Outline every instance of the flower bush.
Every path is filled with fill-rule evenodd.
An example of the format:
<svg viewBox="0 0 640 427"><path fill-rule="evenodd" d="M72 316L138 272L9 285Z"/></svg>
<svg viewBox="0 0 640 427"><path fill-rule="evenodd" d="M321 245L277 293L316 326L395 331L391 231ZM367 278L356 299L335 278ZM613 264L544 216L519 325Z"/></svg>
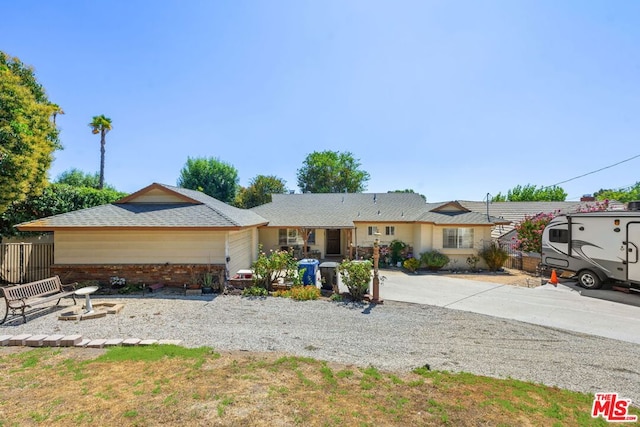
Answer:
<svg viewBox="0 0 640 427"><path fill-rule="evenodd" d="M526 252L534 252L541 253L542 241L542 233L547 224L554 218L560 214L560 210L549 213L541 213L531 216L526 216L523 221L516 225L517 237L513 244L513 248ZM588 204L580 207L576 212L581 213L604 211L609 210L609 199Z"/></svg>
<svg viewBox="0 0 640 427"><path fill-rule="evenodd" d="M299 301L316 300L321 296L320 290L316 286L310 285L305 286L294 286L289 289L285 290L281 290L275 291L272 295L276 297L280 297L289 298Z"/></svg>
<svg viewBox="0 0 640 427"><path fill-rule="evenodd" d="M124 287L126 284L126 280L127 279L116 276L112 276L114 277L110 277L110 285L114 288Z"/></svg>

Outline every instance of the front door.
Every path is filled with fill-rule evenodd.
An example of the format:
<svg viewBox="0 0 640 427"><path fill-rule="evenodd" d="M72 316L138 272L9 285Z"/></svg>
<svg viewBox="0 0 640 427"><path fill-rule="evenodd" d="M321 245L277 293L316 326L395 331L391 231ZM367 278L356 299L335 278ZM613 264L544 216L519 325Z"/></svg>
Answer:
<svg viewBox="0 0 640 427"><path fill-rule="evenodd" d="M326 229L326 255L341 255L341 242L340 236L341 234L340 229Z"/></svg>

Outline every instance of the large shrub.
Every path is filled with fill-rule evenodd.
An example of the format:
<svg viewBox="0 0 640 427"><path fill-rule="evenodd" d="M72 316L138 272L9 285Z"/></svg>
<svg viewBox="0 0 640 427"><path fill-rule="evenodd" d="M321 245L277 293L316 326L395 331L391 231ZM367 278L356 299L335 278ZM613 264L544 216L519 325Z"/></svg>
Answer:
<svg viewBox="0 0 640 427"><path fill-rule="evenodd" d="M403 263L404 268L405 268L411 272L415 272L419 267L420 266L420 262L418 259L414 258L410 258L406 260Z"/></svg>
<svg viewBox="0 0 640 427"><path fill-rule="evenodd" d="M365 294L367 293L372 276L372 265L370 261L355 261L345 260L338 266L338 270L341 277L342 281L349 290L351 297L354 301L359 301L363 300Z"/></svg>
<svg viewBox="0 0 640 427"><path fill-rule="evenodd" d="M517 232L518 238L515 244L515 249L527 252L534 252L541 253L542 241L542 233L547 224L554 218L555 214L553 213L542 213L532 216L525 216L524 220L518 224L515 228Z"/></svg>
<svg viewBox="0 0 640 427"><path fill-rule="evenodd" d="M425 266L430 270L438 270L448 264L450 260L448 256L436 250L430 250L420 254L420 263Z"/></svg>
<svg viewBox="0 0 640 427"><path fill-rule="evenodd" d="M405 243L399 240L394 240L389 244L389 248L391 252L391 261L393 265L396 265L397 263L402 261L402 251L405 249L406 245Z"/></svg>
<svg viewBox="0 0 640 427"><path fill-rule="evenodd" d="M479 252L479 256L485 261L488 266L489 270L494 272L502 268L509 256L508 252L504 249L496 242L492 242L489 244L484 246Z"/></svg>
<svg viewBox="0 0 640 427"><path fill-rule="evenodd" d="M271 284L281 278L286 282L294 282L295 285L299 280L299 278L297 262L292 252L286 251L272 251L268 254L260 250L258 258L253 264L252 268L254 272L253 277L253 281L254 285L265 289L271 292Z"/></svg>

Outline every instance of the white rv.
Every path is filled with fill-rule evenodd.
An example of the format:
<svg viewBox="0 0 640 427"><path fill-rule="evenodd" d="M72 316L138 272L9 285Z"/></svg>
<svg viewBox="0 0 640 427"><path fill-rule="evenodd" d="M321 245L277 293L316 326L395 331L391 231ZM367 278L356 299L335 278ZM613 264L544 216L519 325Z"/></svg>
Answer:
<svg viewBox="0 0 640 427"><path fill-rule="evenodd" d="M603 282L609 280L617 282L621 285L635 291L640 292L640 262L639 258L640 238L640 211L602 211L604 212L574 213L556 217L545 227L542 237L542 265L552 269L576 273L580 285L589 289L599 289Z"/></svg>

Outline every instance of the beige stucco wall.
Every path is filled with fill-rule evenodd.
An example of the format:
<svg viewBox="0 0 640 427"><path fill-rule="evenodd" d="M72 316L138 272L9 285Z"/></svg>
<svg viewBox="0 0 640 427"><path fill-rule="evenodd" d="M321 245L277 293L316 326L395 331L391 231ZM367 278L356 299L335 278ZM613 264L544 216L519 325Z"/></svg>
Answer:
<svg viewBox="0 0 640 427"><path fill-rule="evenodd" d="M399 240L409 245L414 246L414 241L415 235L414 230L416 226L415 224L398 223L357 223L355 232L354 233L354 244L358 246L367 247L372 246L376 236L368 235L368 226L377 227L379 233L380 245L387 245L394 240ZM395 227L395 235L385 235L385 229L386 226L391 226Z"/></svg>
<svg viewBox="0 0 640 427"><path fill-rule="evenodd" d="M474 230L474 237L473 248L463 248L459 249L451 248L443 248L443 228L468 228L464 226L447 225L449 226L437 226L433 227L433 248L445 254L450 258L450 262L445 268L465 269L469 267L466 261L468 256L473 254L477 254L478 250L482 248L485 243L491 243L491 227L484 227L480 226L472 227ZM480 267L486 267L483 260L477 265Z"/></svg>
<svg viewBox="0 0 640 427"><path fill-rule="evenodd" d="M225 257L226 231L166 231L141 230L125 231L108 230L102 231L72 231L56 230L54 238L56 264L152 264L156 263L215 264L225 264Z"/></svg>

